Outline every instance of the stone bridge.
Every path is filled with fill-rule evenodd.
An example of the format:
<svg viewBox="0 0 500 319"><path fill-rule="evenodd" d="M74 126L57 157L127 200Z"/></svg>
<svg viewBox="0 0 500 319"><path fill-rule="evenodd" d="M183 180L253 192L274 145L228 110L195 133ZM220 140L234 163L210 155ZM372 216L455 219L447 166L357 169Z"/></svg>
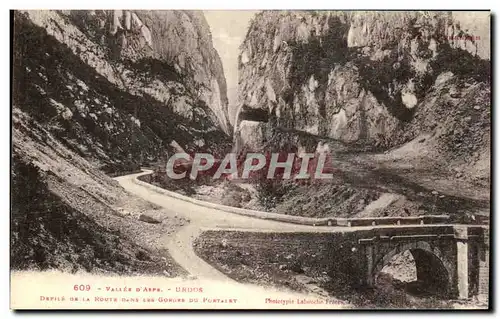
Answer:
<svg viewBox="0 0 500 319"><path fill-rule="evenodd" d="M481 301L487 301L489 290L489 227L485 225L455 225L447 224L433 225L387 225L340 227L317 227L312 231L261 231L253 229L214 228L204 230L201 236L206 244L219 247L222 240L226 241L233 251L237 251L251 259L243 264L266 265L272 268L280 265L280 269L299 269L310 277L327 273L333 281L338 280L344 284L348 283L354 287L366 288L376 286L379 275L385 266L390 264L392 258L406 251L410 251L415 263L417 280L406 287L417 287L430 293L453 299L465 299L477 296Z"/></svg>
<svg viewBox="0 0 500 319"><path fill-rule="evenodd" d="M196 205L212 209L213 219L219 214L219 222L227 226L208 227L203 230L205 240L219 246L223 238L231 245L231 251L246 252L246 256L252 256L244 263L270 266L281 265L281 269L298 269L313 276L327 272L333 280L337 279L363 287L376 285L378 275L394 256L409 250L413 257L416 269L418 286L451 298L487 297L489 290L489 221L479 216L474 217L475 224L467 224L455 223L453 219L446 215L402 217L340 218L328 218L318 219L255 211L204 202L162 189L148 183L137 180L135 176L151 174L151 170L132 176L134 182L165 196L159 202L183 201L178 205ZM252 220L242 223L240 215L260 219L266 219L288 223L271 227L271 223L262 223L257 228ZM229 228L228 223L232 225L236 219L242 228ZM191 218L195 216L192 211L188 214ZM127 178L121 177L122 183Z"/></svg>
<svg viewBox="0 0 500 319"><path fill-rule="evenodd" d="M489 229L484 226L455 225L451 226L434 226L392 227L374 228L367 232L361 231L357 241L357 250L359 263L358 272L361 285L373 286L379 273L393 257L408 250L413 256L417 272L417 282L430 291L450 297L463 299L475 296L487 296L489 283Z"/></svg>

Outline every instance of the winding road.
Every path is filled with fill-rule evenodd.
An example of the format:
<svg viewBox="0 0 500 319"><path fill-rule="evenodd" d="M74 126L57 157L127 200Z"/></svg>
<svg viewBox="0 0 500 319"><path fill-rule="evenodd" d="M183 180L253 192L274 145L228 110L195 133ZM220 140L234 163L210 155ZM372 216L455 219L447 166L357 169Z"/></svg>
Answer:
<svg viewBox="0 0 500 319"><path fill-rule="evenodd" d="M228 212L228 207L199 201L177 194L138 180L139 176L152 173L152 171L143 169L143 172L114 178L123 188L132 194L161 207L170 216L178 216L190 221L173 235L166 235L160 239L174 260L197 280L201 279L212 282L217 287L228 287L222 289L226 292L235 289L239 291L253 291L252 295L258 296L272 293L279 298L312 296L316 298L321 297L313 293L307 294L288 291L279 291L273 288L265 288L253 284L239 283L228 277L197 256L193 248L194 240L206 229L216 229L267 232L309 232L313 233L324 232L349 232L379 228L387 225L357 226L352 227L334 226L312 226L280 221L290 217L278 214L250 211L244 211ZM327 303L329 308L351 307L345 303L335 299L332 305ZM439 224L411 225L415 227L452 226L441 223ZM390 227L405 227L405 225L391 225ZM216 292L221 289L215 288Z"/></svg>
<svg viewBox="0 0 500 319"><path fill-rule="evenodd" d="M133 180L140 176L149 174L152 172L144 169L144 172L115 178L121 186L131 193L163 208L169 215L182 217L191 221L173 236L164 236L166 245L172 257L186 270L192 275L198 278L206 278L221 281L234 281L218 271L196 255L193 248L193 242L203 230L208 228L239 229L274 232L295 232L299 231L316 232L347 231L341 227L318 227L281 222L249 217L210 208L204 207L162 194L151 189L138 184Z"/></svg>
<svg viewBox="0 0 500 319"><path fill-rule="evenodd" d="M156 186L143 182L138 181L137 177L153 173L152 171L143 169L143 172L114 178L121 186L131 193L162 208L168 215L182 217L190 221L173 235L167 235L162 239L171 255L184 269L197 278L204 278L222 281L233 281L214 268L196 255L192 244L204 229L217 229L266 232L350 232L388 226L380 225L347 227L339 226L313 226L286 222L286 218L291 219L296 217L278 214L253 211L254 216L258 214L262 218L247 216L232 212L224 211L224 206L194 200L176 193L170 192ZM439 224L411 225L415 227L423 227L442 226L446 224L438 223ZM389 227L405 227L405 225L392 225ZM279 221L273 219L284 220Z"/></svg>
<svg viewBox="0 0 500 319"><path fill-rule="evenodd" d="M248 297L243 308L269 309L276 309L277 305L264 303L260 299L265 298L283 299L292 298L325 298L315 293L303 293L269 287L263 287L255 284L243 283L238 282L228 277L197 256L193 247L193 242L201 233L205 229L232 229L269 232L295 232L299 231L316 232L346 231L346 227L318 227L281 222L244 216L215 209L204 207L176 198L166 195L152 189L152 184L147 187L139 184L135 180L138 176L150 174L152 171L145 170L141 173L117 177L114 179L130 193L159 206L171 216L183 217L190 222L173 235L167 235L160 239L168 250L172 258L182 267L193 276L195 280L203 285L228 296L243 296ZM322 304L322 308L330 308L335 309L352 307L347 303L334 298L328 298L327 304ZM315 304L305 305L296 304L287 305L286 309L294 308L299 309L316 309ZM348 230L354 230L358 227L352 227Z"/></svg>

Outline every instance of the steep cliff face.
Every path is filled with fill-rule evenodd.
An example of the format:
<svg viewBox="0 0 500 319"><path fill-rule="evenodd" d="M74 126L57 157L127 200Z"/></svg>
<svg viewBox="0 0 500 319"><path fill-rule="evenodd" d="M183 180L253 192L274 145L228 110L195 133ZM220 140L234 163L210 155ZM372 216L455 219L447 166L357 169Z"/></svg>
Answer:
<svg viewBox="0 0 500 319"><path fill-rule="evenodd" d="M453 117L459 112L470 112L475 105L465 104L459 98L481 83L490 83L489 56L489 13L477 13L475 29L471 19L448 12L288 12L269 11L261 13L255 18L241 47L240 64L239 98L241 102L238 121L244 121L249 109L263 109L277 126L290 128L351 143L389 147L408 141L424 132L426 127L434 125L441 126L438 119L422 115L429 112L448 113ZM489 111L488 84L477 90L486 93L483 100L475 102L484 105L478 113L487 116ZM454 103L445 103L441 96L451 90L456 91ZM439 100L431 106L426 100L433 94ZM435 81L444 74L449 83L444 85ZM461 19L468 22L465 27L461 27ZM445 131L456 128L445 127Z"/></svg>
<svg viewBox="0 0 500 319"><path fill-rule="evenodd" d="M209 28L201 13L178 11L153 12L139 11L28 11L15 13L14 40L14 107L18 107L84 157L95 159L99 164L111 166L127 161L138 162L158 158L173 140L186 150L192 151L202 147L209 149L227 141L227 102L225 82L220 60L212 45Z"/></svg>
<svg viewBox="0 0 500 319"><path fill-rule="evenodd" d="M228 132L226 83L220 58L213 46L209 26L202 12L198 11L141 11L116 10L112 11L71 11L66 14L87 36L111 50L113 58L129 61L134 63L151 59L158 60L172 67L192 88L193 92L207 104L214 113L224 131Z"/></svg>
<svg viewBox="0 0 500 319"><path fill-rule="evenodd" d="M172 154L176 148L187 151L206 150L213 152L231 143L226 118L227 97L221 62L212 45L209 28L201 13L178 11L173 12L119 11L15 11L14 15L13 46L13 88L12 132L13 144L11 233L13 269L57 269L65 271L88 271L125 273L151 273L174 276L183 272L157 242L159 237L174 230L186 221L172 218L164 211L125 192L114 180L104 174L138 169L140 165Z"/></svg>
<svg viewBox="0 0 500 319"><path fill-rule="evenodd" d="M481 209L487 206L490 181L490 141L491 129L489 12L363 12L265 11L256 15L240 48L238 97L240 102L234 133L236 149L283 150L292 144L299 152L332 152L337 173L331 183L303 187L297 186L286 192L274 209L285 214L363 216L434 213L465 214L473 210L462 202L453 204L446 196L466 197L481 200ZM385 207L372 212L369 204L376 200ZM385 201L391 196L404 199L395 202ZM441 192L445 194L437 199L432 197ZM388 198L381 195L385 192L390 193Z"/></svg>

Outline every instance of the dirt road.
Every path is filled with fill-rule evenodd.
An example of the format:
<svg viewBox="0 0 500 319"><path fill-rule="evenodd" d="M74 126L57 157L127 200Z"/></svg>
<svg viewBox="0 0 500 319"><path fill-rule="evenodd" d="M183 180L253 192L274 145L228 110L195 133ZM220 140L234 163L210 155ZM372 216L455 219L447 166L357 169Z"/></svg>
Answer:
<svg viewBox="0 0 500 319"><path fill-rule="evenodd" d="M279 232L314 231L321 231L328 232L335 228L340 231L339 227L318 227L285 223L248 217L203 207L178 199L161 194L138 184L133 181L137 176L150 173L149 171L137 174L123 176L115 178L121 186L131 193L157 205L161 206L168 215L182 217L190 221L174 235L166 235L161 239L176 262L193 276L196 282L204 282L208 281L216 283L217 287L225 289L234 294L238 291L242 290L242 295L256 296L274 296L278 298L325 298L315 293L302 293L289 290L283 290L271 287L264 288L254 284L240 283L228 277L197 256L193 248L193 242L205 228L238 229ZM328 303L322 307L335 309L351 307L347 302L328 297ZM263 308L262 304L258 303L256 308ZM310 305L306 307L314 308L314 305ZM270 307L268 304L263 306Z"/></svg>
<svg viewBox="0 0 500 319"><path fill-rule="evenodd" d="M138 176L151 173L151 171L145 171L141 173L123 176L115 178L123 188L132 194L161 207L171 217L182 217L190 222L173 235L165 235L161 240L177 263L198 280L210 280L219 284L234 287L247 291L262 291L258 295L262 293L263 288L253 284L239 283L228 277L196 255L193 244L195 240L205 228L213 229L215 228L248 231L271 232L349 232L387 226L372 226L356 227L326 226L318 227L288 223L265 219L255 218L222 211L215 208L204 207L190 202L161 193L164 190L156 191L147 185L138 184L135 180ZM266 286L266 293L273 291L280 296L311 296L323 298L312 291L308 294L303 294L291 291L279 291ZM329 298L330 301L334 300L333 304L327 307L342 308L352 306L335 298ZM429 225L413 225L413 227L422 227L445 226L444 224L436 225ZM403 225L397 226L390 227L406 227Z"/></svg>
<svg viewBox="0 0 500 319"><path fill-rule="evenodd" d="M199 206L188 202L161 194L133 182L137 176L150 173L148 172L123 176L115 178L127 191L148 201L162 207L169 215L182 217L187 219L191 222L185 226L173 236L165 236L163 239L172 257L185 269L192 275L201 278L206 278L227 281L233 281L215 269L195 254L192 244L201 232L203 228L234 228L250 229L260 231L323 231L328 232L333 230L342 231L339 227L317 227L293 224L248 217Z"/></svg>
<svg viewBox="0 0 500 319"><path fill-rule="evenodd" d="M232 281L196 255L193 248L193 242L200 234L204 228L237 229L264 232L346 232L386 226L342 227L336 226L328 227L324 226L318 227L282 222L266 219L255 218L236 214L198 205L154 191L133 181L139 176L151 173L145 169L142 173L133 174L115 178L127 191L161 207L172 217L176 216L186 218L190 222L174 235L166 235L163 240L171 255L178 263L192 275L201 278L215 279L225 281ZM426 227L431 225L420 225Z"/></svg>

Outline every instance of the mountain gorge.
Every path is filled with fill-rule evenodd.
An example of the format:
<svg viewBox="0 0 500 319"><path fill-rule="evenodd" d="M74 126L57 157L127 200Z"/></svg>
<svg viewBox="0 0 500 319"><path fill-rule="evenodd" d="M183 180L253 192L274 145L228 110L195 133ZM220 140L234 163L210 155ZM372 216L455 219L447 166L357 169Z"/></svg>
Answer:
<svg viewBox="0 0 500 319"><path fill-rule="evenodd" d="M238 105L228 107L227 88L221 59L213 46L209 25L200 11L70 10L44 11L17 11L13 13L12 106L12 250L13 268L57 269L133 273L145 270L175 276L183 272L158 244L159 238L190 222L167 214L158 207L129 194L107 175L137 171L141 166L166 159L175 152L206 152L219 156L231 150L238 152L327 152L333 154L334 179L323 183L307 180L301 183L264 180L262 184L237 186L240 181L180 182L176 180L163 186L188 187L190 197L193 185L205 192L204 200L221 201L225 205L312 217L353 217L398 216L451 213L460 216L489 212L491 111L489 13L465 17L459 12L388 12L264 11L256 15L250 25L239 56ZM164 170L149 176L165 178Z"/></svg>
<svg viewBox="0 0 500 319"><path fill-rule="evenodd" d="M240 48L238 97L240 102L235 123L235 140L239 148L264 149L283 149L284 145L297 145L299 152L361 150L351 161L371 170L372 181L382 180L381 168L407 177L412 183L416 181L425 187L414 192L418 194L434 191L443 183L442 193L461 197L466 189L480 188L482 195L466 193L472 198L487 199L490 180L491 80L488 12L463 13L457 12L395 12L263 11L255 17ZM338 194L348 206L343 212L366 213L367 197L379 198L381 193L394 191L385 187L356 188L344 185L337 185L325 192ZM308 201L308 210L335 209L339 204L321 196L314 206ZM297 211L301 191L295 191L289 197L292 202L281 209L288 214L305 214ZM315 198L321 190L314 188L302 199ZM360 173L355 182L366 181L369 175ZM342 160L335 164L340 170L348 161ZM421 209L412 208L417 213L422 213Z"/></svg>
<svg viewBox="0 0 500 319"><path fill-rule="evenodd" d="M14 105L47 126L68 145L86 157L92 157L104 164L110 164L129 159L137 161L157 158L163 145L167 148L175 135L177 144L187 150L194 150L207 144L204 138L224 139L228 128L226 113L227 103L226 89L221 62L211 44L209 27L201 14L177 11L147 13L74 11L65 12L47 11L16 12L14 32ZM183 33L191 33L191 37L184 37Z"/></svg>
<svg viewBox="0 0 500 319"><path fill-rule="evenodd" d="M489 51L478 51L480 41L488 41L485 34L479 35L460 28L459 22L454 20L451 13L387 12L358 13L354 12L263 12L254 21L241 48L239 97L245 108L266 110L272 116L276 117L279 125L291 127L314 134L323 135L349 142L362 141L392 146L404 141L404 137L400 139L383 140L397 132L405 130L404 125L412 121L429 91L435 87L438 76L443 75L438 81L467 78L475 82L489 81Z"/></svg>
<svg viewBox="0 0 500 319"><path fill-rule="evenodd" d="M155 244L157 237L174 229L183 223L182 219L170 220L155 206L131 197L105 174L137 170L141 165L167 157L180 148L188 152L200 150L216 152L232 143L228 133L226 84L220 59L212 44L210 29L201 12L181 11L128 11L124 10L70 11L14 11L13 16L13 108L12 112L13 162L11 169L13 187L12 232L14 268L61 268L107 271L132 272L149 269L153 272L168 272L171 277L181 272ZM171 268L165 266L165 259L170 262Z"/></svg>

